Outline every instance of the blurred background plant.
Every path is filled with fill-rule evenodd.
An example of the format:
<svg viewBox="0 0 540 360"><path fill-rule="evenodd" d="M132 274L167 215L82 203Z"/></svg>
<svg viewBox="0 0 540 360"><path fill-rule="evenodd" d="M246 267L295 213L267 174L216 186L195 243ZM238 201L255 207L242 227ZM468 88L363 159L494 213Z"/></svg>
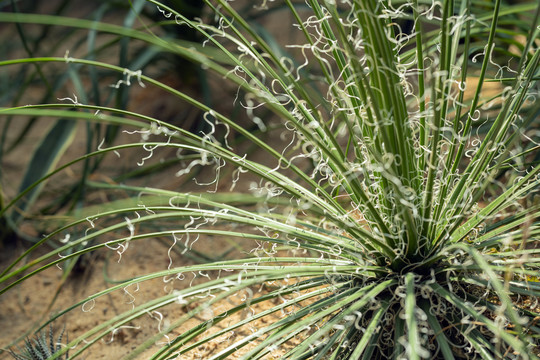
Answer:
<svg viewBox="0 0 540 360"><path fill-rule="evenodd" d="M2 15L3 21L20 15L20 21L13 24L12 31L16 29L16 33L5 31L5 36L16 37L17 41L3 41L2 53L12 56L49 56L68 51L88 60L103 57L123 68L134 68L145 70L151 61L161 64L155 76L162 76L173 68L186 70L180 77L191 85L200 83L189 77L189 67L177 67L178 57L171 56L148 43L137 41L124 34L133 27L144 8L145 1L137 1L132 4L121 1L102 1L90 3L67 1L61 1L47 3L7 1ZM70 94L63 97L64 101L91 103L123 109L128 108L130 86L104 88L97 80L110 78L110 84L115 84L119 76L89 67L88 72L80 72L77 65L70 67L68 71L48 66L45 74L41 64L26 64L3 73L5 87L1 99L3 104L18 104L22 101L32 101L46 103L57 100L57 93ZM42 137L38 138L39 145L29 163L18 191L22 191L53 169L72 142L77 128L76 122L59 119L54 126L42 130L44 123L39 123L37 116L26 119L18 119L15 123L11 117L3 123L1 155L15 151L38 127ZM87 179L97 168L103 158L93 157L85 160L82 171L77 183L69 184L70 190L62 192L51 202L41 205L42 209L32 209L36 213L48 215L57 213L59 209L66 208L72 210L84 203ZM119 132L115 125L86 123L85 139L77 139L86 143L86 153L103 143L102 147L111 144ZM2 234L9 237L10 230L16 230L21 217L30 212L43 187L37 187L26 195L17 205L17 211L13 211L8 219L14 226L9 226L5 217ZM114 13L113 37L107 37L97 29L104 20L111 21L110 13ZM182 7L190 9L192 16L197 16L196 9L185 2ZM67 13L81 18L64 18ZM59 30L59 24L72 25ZM155 12L148 16L156 17ZM164 38L172 36L165 33Z"/></svg>
<svg viewBox="0 0 540 360"><path fill-rule="evenodd" d="M273 355L294 358L495 358L535 358L540 331L537 322L539 205L538 200L538 0L517 3L466 1L421 1L267 2L253 3L152 1L103 1L76 8L74 0L51 3L46 16L35 2L7 2L0 18L19 39L2 43L10 57L2 61L2 159L15 153L33 133L38 133L34 154L28 159L22 181L16 185L2 171L2 233L4 246L22 236L24 252L2 270L0 297L55 265L62 265L64 282L84 254L97 254L103 249L113 250L121 260L129 244L159 239L165 243L166 269L120 280L112 276L105 261L107 287L71 304L40 326L74 313L106 295L124 291L129 295L129 309L106 318L70 342L57 356L74 347L73 357L87 353L90 346L145 317L160 318L157 331L141 341L125 358L166 359L225 343L208 357L226 358L238 352L250 359ZM152 279L162 279L167 293L136 304L130 289ZM194 262L175 269L171 249ZM247 251L242 259L225 260L231 251ZM65 173L73 175L71 181L49 181ZM217 239L226 239L227 247L218 252ZM227 297L232 305L227 311L219 307ZM168 108L181 100L191 107ZM196 248L202 241L212 250ZM50 316L52 301L42 314ZM167 92L172 102L160 101ZM84 140L77 131L84 126Z"/></svg>

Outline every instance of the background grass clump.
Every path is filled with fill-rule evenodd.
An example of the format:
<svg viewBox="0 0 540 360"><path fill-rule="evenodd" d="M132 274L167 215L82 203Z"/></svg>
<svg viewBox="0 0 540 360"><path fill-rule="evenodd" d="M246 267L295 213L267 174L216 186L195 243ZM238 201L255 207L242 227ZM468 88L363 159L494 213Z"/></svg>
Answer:
<svg viewBox="0 0 540 360"><path fill-rule="evenodd" d="M76 206L67 206L71 199L50 209L67 217L46 225L47 232L0 274L0 297L53 265L74 264L82 255L108 249L116 253L120 267L130 244L166 239L174 244L163 252L168 262L164 269L118 282L65 308L45 323L71 316L105 295L127 291L129 309L107 318L86 332L74 335L56 357L69 352L72 359L83 355L99 340L139 320L160 321L157 331L136 344L124 358L172 359L187 356L207 358L376 359L538 359L540 346L539 299L540 168L538 147L539 91L539 1L511 4L504 1L446 0L441 2L388 0L276 1L245 7L223 0L207 1L196 17L178 4L134 0L122 27L98 18L92 21L62 17L25 14L0 15L18 27L40 24L88 31L93 37L113 34L106 48L121 47L121 59L140 59L116 63L94 51L82 56L29 53L21 58L0 61L0 69L20 68L49 81L62 77L46 67L66 68L77 92L22 106L14 96L0 111L6 122L19 118L59 119L38 147L48 160L35 174L30 166L19 193L2 204L3 227L14 230L27 219L52 176L84 163ZM160 91L199 110L194 123L164 119L118 101L106 103L81 95L106 89L114 96L137 85L144 96ZM123 138L96 131L84 154L59 166L57 161L69 145L67 129L78 123L122 131ZM182 86L172 86L154 70L171 61L176 64L192 63L205 78L198 97ZM137 154L130 175L107 181L93 181L102 160L118 157L120 163L128 154ZM140 302L130 289L160 278L166 292ZM165 175L179 180L169 187L154 186L148 179L166 166ZM218 238L244 250L231 259L216 246ZM179 264L171 258L172 248L196 260L190 265ZM230 108L214 100L228 87L234 91L223 100ZM99 191L105 201L90 202L86 194ZM211 253L196 250L202 242ZM88 76L92 82L85 85L80 76ZM165 153L168 160L155 161Z"/></svg>

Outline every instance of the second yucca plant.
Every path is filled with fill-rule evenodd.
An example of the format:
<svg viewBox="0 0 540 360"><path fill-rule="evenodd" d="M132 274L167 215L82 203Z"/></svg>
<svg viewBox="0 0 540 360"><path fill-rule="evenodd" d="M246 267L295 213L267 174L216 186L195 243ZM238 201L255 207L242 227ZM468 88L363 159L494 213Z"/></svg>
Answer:
<svg viewBox="0 0 540 360"><path fill-rule="evenodd" d="M65 62L105 68L134 76L149 88L155 85L206 111L205 119L213 130L200 136L140 114L81 103L75 108L101 113L67 111L74 105L56 104L3 109L4 114L57 116L133 126L144 135L141 142L98 150L95 155L142 145L150 154L160 147L172 147L196 157L178 175L198 166L213 168L216 174L207 182L213 192L192 194L161 189L122 187L140 193L137 205L100 213L100 218L121 214L127 220L90 233L17 270L6 271L0 281L5 282L37 263L46 268L60 261L53 258L68 249L92 240L100 244L81 252L167 235L186 242L186 252L194 238L209 236L251 239L258 247L245 258L170 269L128 281L85 299L81 303L135 283L158 277L179 278L190 272L209 281L179 290L139 306L104 323L69 343L76 357L100 337L138 317L170 304L187 305L185 315L169 321L169 325L125 357L133 359L167 334L168 341L147 358L173 359L218 341L222 345L206 358L222 358L359 359L537 359L540 340L538 258L540 165L534 162L538 146L533 127L539 113L538 85L540 53L538 49L538 1L512 8L470 1L306 1L307 6L288 1L273 6L276 11L287 11L294 20L290 29L301 33L305 41L280 49L225 1L206 2L217 18L215 26L191 20L163 4L150 0L166 18L174 18L179 26L191 26L207 38L205 50L196 51L150 37L146 39L205 66L238 86L240 100L259 132L282 136L288 145L277 149L227 116L151 78L101 62L70 58L42 58L19 60L31 62ZM504 17L519 18L519 10L527 10L528 33L522 43L512 40ZM256 176L247 194L216 193L218 182L237 182L246 172ZM267 155L273 162L258 162L226 140L233 132ZM236 294L243 294L243 300L187 329L185 325ZM101 243L99 237L127 227L131 235ZM496 95L487 97L481 92L488 82L499 84ZM262 107L271 110L279 119L270 120L258 115ZM51 234L43 242L86 221L82 219ZM146 225L162 224L161 231L144 231ZM221 177L221 169L232 168L230 178ZM165 141L150 142L149 136L165 136ZM133 215L143 206L145 215ZM233 338L242 329L251 329Z"/></svg>

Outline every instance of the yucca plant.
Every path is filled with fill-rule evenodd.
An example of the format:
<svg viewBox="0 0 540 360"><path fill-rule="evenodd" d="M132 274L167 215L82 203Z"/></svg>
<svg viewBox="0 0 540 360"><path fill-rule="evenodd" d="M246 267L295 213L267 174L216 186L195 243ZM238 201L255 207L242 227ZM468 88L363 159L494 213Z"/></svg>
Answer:
<svg viewBox="0 0 540 360"><path fill-rule="evenodd" d="M130 127L136 142L101 148L57 169L54 174L88 157L143 147L141 166L161 149L176 149L179 159L178 176L188 176L195 167L205 168L196 181L208 192L90 183L104 191L121 189L133 194L132 202L122 200L85 209L84 216L53 231L1 273L2 293L49 267L77 255L107 247L125 255L128 244L167 236L189 252L195 242L211 242L214 237L248 240L253 244L244 258L175 267L127 280L78 302L52 319L94 302L99 297L158 277L168 284L186 280L186 286L169 287L168 294L137 305L77 337L53 358L72 347L72 359L84 353L96 341L140 318L160 318L158 330L124 358L179 359L192 353L193 358L388 359L538 359L540 340L539 307L539 202L540 166L537 162L538 134L535 128L540 112L537 81L539 76L539 1L506 7L501 1L446 0L441 2L384 0L307 1L301 4L288 0L273 8L280 19L293 18L286 31L297 32L304 40L279 47L224 0L206 1L218 25L190 19L159 1L149 0L165 18L196 30L207 39L203 48L190 47L139 32L97 25L102 30L126 34L192 60L239 88L234 101L241 103L258 130L248 130L230 117L140 72L99 61L66 57L30 58L0 62L1 67L24 63L60 63L115 71L149 89L157 87L205 111L212 130L199 135L140 113L78 102L2 108L2 115L60 117ZM19 260L54 238L64 238L65 245L18 267ZM88 230L75 240L65 236L81 227ZM245 139L239 144L228 141L232 133ZM262 116L264 109L272 111L273 117ZM243 150L249 142L256 152ZM412 23L412 30L404 31L406 22Z"/></svg>

